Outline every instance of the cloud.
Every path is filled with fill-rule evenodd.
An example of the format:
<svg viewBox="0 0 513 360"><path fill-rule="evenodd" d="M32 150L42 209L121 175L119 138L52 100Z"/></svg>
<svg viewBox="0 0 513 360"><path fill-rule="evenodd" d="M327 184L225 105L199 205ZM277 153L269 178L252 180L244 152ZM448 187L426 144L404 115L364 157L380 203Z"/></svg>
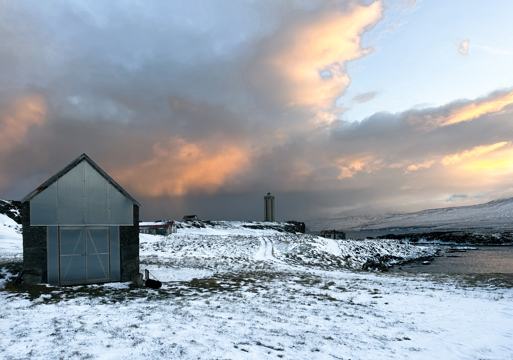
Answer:
<svg viewBox="0 0 513 360"><path fill-rule="evenodd" d="M170 108L169 121L127 124L86 122L62 117L59 109L48 108L46 118L53 119L35 127L37 136L28 131L30 142L23 141L16 146L2 164L2 169L13 176L4 186L23 189L18 196L23 196L69 162L71 158L85 152L143 204L143 218L178 217L188 212L200 212L211 218L257 218L260 213L260 195L270 191L276 193L280 206L280 214L286 218L306 218L336 215L338 210L372 204L369 211L378 206L396 211L415 210L427 203L437 207L436 199L446 199L448 193L478 194L486 192L493 196L511 180L513 156L509 139L513 137L511 122L512 107L504 107L500 113L484 113L478 121L463 122L458 126L443 126L428 132L405 121L413 112L419 120L445 114L477 101L461 101L441 107L395 114L378 113L359 123L342 122L333 127L307 131L302 128L262 126L254 113L241 114L232 112L223 107L191 102L174 96L164 102ZM300 113L291 112L290 119L296 118ZM233 206L216 206L225 201Z"/></svg>
<svg viewBox="0 0 513 360"><path fill-rule="evenodd" d="M469 47L470 39L466 39L460 43L459 48L458 50L460 54L464 55L468 55L469 51Z"/></svg>
<svg viewBox="0 0 513 360"><path fill-rule="evenodd" d="M461 153L449 155L444 157L441 162L445 165L451 165L459 163L468 159L481 156L487 154L503 147L512 144L509 142L501 142L490 145L484 145L475 147L470 150L466 150Z"/></svg>
<svg viewBox="0 0 513 360"><path fill-rule="evenodd" d="M409 111L404 113L405 122L411 125L421 127L427 130L433 130L439 127L447 126L469 121L480 118L484 115L498 113L513 102L513 91L499 91L482 98L471 101L457 101L447 105L437 108L426 109L417 111Z"/></svg>
<svg viewBox="0 0 513 360"><path fill-rule="evenodd" d="M420 1L418 0L406 0L402 1L401 5L406 7L408 8L412 8Z"/></svg>
<svg viewBox="0 0 513 360"><path fill-rule="evenodd" d="M477 49L482 51L488 53L496 55L512 55L513 51L510 50L497 48L484 45L474 44L472 49Z"/></svg>
<svg viewBox="0 0 513 360"><path fill-rule="evenodd" d="M40 127L46 122L47 106L45 101L42 96L35 94L25 94L6 98L0 106L0 153L6 153L12 150L12 148L20 144L25 141L27 131L33 127Z"/></svg>
<svg viewBox="0 0 513 360"><path fill-rule="evenodd" d="M367 92L369 93L365 93L357 95L352 99L353 102L362 103L364 103L370 101L376 97L377 93L378 92Z"/></svg>
<svg viewBox="0 0 513 360"><path fill-rule="evenodd" d="M12 158L12 154L19 150L32 145L36 130L44 126L47 120L47 114L48 110L45 98L41 94L28 92L23 94L2 94L0 104L0 190L7 188L17 181L22 182L22 180L17 179L19 172L15 172L11 173L8 164L12 162L18 162L17 167L26 162L18 159Z"/></svg>
<svg viewBox="0 0 513 360"><path fill-rule="evenodd" d="M249 70L250 83L269 103L281 106L307 106L316 109L333 107L335 99L342 94L350 82L346 67L347 62L369 54L373 49L361 49L361 38L364 32L370 29L382 16L383 6L381 1L376 1L367 6L362 6L349 3L345 6L329 1L313 13L295 19L274 36L262 42L259 50L260 54L252 64Z"/></svg>
<svg viewBox="0 0 513 360"><path fill-rule="evenodd" d="M453 195L445 201L448 201L446 202L457 201L463 199L469 198L468 197L468 195L464 194L460 194L458 195Z"/></svg>
<svg viewBox="0 0 513 360"><path fill-rule="evenodd" d="M364 172L369 174L379 170L382 159L377 159L370 155L365 155L363 156L356 156L356 158L340 158L336 160L337 165L340 170L340 175L339 173L338 179L351 178L358 172Z"/></svg>
<svg viewBox="0 0 513 360"><path fill-rule="evenodd" d="M243 150L233 146L225 145L217 149L210 149L207 144L200 144L190 143L179 137L174 137L164 144L156 143L153 149L153 158L133 166L127 169L114 172L115 176L124 184L134 190L138 195L154 197L159 196L184 196L191 192L213 193L227 183L235 175L245 170L249 162L248 154Z"/></svg>
<svg viewBox="0 0 513 360"><path fill-rule="evenodd" d="M511 125L513 90L497 92L478 99L460 100L438 107L415 109L395 114L380 112L357 123L338 120L344 110L333 103L351 82L345 65L372 52L362 46L362 37L384 14L382 1L322 1L246 2L226 0L222 4L170 1L142 4L138 1L74 2L56 0L50 8L39 1L5 2L0 17L0 67L0 169L0 198L21 198L84 151L142 203L141 218L180 218L186 213L200 213L202 217L217 219L260 219L262 196L270 191L276 194L280 219L304 219L336 214L347 209L414 210L440 204L452 194L486 194L496 196L513 182L511 166L513 129ZM376 91L355 96L354 102L371 101Z"/></svg>
<svg viewBox="0 0 513 360"><path fill-rule="evenodd" d="M431 167L434 163L436 161L432 160L428 160L421 163L416 164L412 164L406 167L408 172L415 171L422 169L427 169Z"/></svg>
<svg viewBox="0 0 513 360"><path fill-rule="evenodd" d="M476 158L476 159L462 163L461 169L464 170L468 173L478 175L486 171L485 177L496 177L495 181L500 176L498 175L511 174L513 170L513 148L509 146L502 149Z"/></svg>
<svg viewBox="0 0 513 360"><path fill-rule="evenodd" d="M441 126L445 126L454 124L465 121L469 121L479 117L485 114L494 113L501 111L506 106L513 103L513 91L507 93L494 96L493 95L487 98L472 102L469 104L456 109L441 123Z"/></svg>

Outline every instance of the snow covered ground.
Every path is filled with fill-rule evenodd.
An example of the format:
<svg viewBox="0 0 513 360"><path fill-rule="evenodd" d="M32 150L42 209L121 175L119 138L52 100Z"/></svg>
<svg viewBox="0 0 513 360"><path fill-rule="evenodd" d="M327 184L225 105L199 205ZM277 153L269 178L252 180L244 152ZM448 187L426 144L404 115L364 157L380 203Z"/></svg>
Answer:
<svg viewBox="0 0 513 360"><path fill-rule="evenodd" d="M22 249L21 226L13 220L5 215L0 213L0 263L3 261L11 261L15 262L18 261L22 261Z"/></svg>
<svg viewBox="0 0 513 360"><path fill-rule="evenodd" d="M14 285L8 281L14 274L12 260L21 257L21 236L16 232L2 233L0 247L0 358L10 359L27 358L178 359L502 359L513 359L513 294L511 277L494 275L486 277L416 275L398 272L388 273L366 272L357 269L369 258L395 259L393 257L412 258L432 254L437 250L430 247L418 247L396 241L334 241L310 236L226 226L226 228L180 229L178 234L167 236L141 235L141 270L147 269L163 283L162 289L135 288L127 283L66 287Z"/></svg>

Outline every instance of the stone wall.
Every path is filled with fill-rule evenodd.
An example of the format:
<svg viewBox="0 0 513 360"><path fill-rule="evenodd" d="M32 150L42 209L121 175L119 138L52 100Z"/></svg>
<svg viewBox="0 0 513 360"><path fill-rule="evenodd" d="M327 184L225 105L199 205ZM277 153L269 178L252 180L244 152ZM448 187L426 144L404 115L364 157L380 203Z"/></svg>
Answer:
<svg viewBox="0 0 513 360"><path fill-rule="evenodd" d="M139 273L139 206L133 204L133 226L120 226L120 243L121 255L120 259L121 263L121 281L123 282L132 281L134 275Z"/></svg>
<svg viewBox="0 0 513 360"><path fill-rule="evenodd" d="M30 202L22 203L21 212L23 235L23 282L27 284L32 284L47 283L47 228L44 226L30 226Z"/></svg>

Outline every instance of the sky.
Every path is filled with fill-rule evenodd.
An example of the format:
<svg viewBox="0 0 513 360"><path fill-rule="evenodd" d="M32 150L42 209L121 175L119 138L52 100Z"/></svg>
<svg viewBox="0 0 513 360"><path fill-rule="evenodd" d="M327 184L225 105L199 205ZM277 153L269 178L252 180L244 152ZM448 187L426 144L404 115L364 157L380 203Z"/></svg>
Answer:
<svg viewBox="0 0 513 360"><path fill-rule="evenodd" d="M269 192L276 196L276 220L297 220L412 211L451 206L470 205L513 196L513 25L509 18L513 10L512 1L374 0L226 0L220 1L56 0L49 3L35 0L0 0L0 198L19 200L84 152L141 203L141 220L179 219L186 214L196 214L203 220L263 220L263 197Z"/></svg>

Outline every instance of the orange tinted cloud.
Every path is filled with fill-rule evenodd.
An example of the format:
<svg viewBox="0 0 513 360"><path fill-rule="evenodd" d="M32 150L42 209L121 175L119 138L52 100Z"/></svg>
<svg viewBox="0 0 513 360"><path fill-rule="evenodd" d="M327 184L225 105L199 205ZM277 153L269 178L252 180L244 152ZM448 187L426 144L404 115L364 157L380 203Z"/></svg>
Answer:
<svg viewBox="0 0 513 360"><path fill-rule="evenodd" d="M513 103L513 90L507 94L499 97L479 102L473 102L461 108L452 111L451 115L443 119L442 120L440 125L445 126L471 120L483 115L500 111L506 106Z"/></svg>
<svg viewBox="0 0 513 360"><path fill-rule="evenodd" d="M160 196L164 195L175 196L182 196L192 192L200 192L213 193L228 182L236 175L245 170L249 164L248 154L243 150L235 146L226 145L213 149L204 144L190 143L179 137L171 138L166 144L157 143L153 148L154 155L152 159L125 170L118 171L115 175L122 183L126 184L140 194L148 196Z"/></svg>
<svg viewBox="0 0 513 360"><path fill-rule="evenodd" d="M442 164L446 165L451 165L459 163L468 159L478 157L485 154L492 152L509 144L509 142L501 142L490 145L486 145L474 147L473 149L463 151L462 153L445 156L442 160Z"/></svg>
<svg viewBox="0 0 513 360"><path fill-rule="evenodd" d="M463 186L477 187L479 189L492 188L509 183L513 174L513 147L510 142L503 142L485 146L480 146L464 152L445 157L442 162L446 165L447 173L452 182Z"/></svg>
<svg viewBox="0 0 513 360"><path fill-rule="evenodd" d="M501 111L507 106L513 103L513 90L507 93L503 92L493 94L485 98L474 100L465 104L459 103L455 103L444 106L438 109L427 109L427 111L413 111L406 114L405 122L409 124L418 126L427 130L432 130L436 128L442 127L472 120L480 117L484 115L497 113Z"/></svg>
<svg viewBox="0 0 513 360"><path fill-rule="evenodd" d="M494 176L508 174L513 174L513 148L510 141L507 143L499 143L490 146L490 150L479 154L473 157L469 157L466 161L462 161L459 167L461 170L471 172L480 176Z"/></svg>
<svg viewBox="0 0 513 360"><path fill-rule="evenodd" d="M436 161L432 160L427 160L429 161L421 162L423 163L412 164L407 167L407 172L417 171L417 170L430 168L433 164Z"/></svg>
<svg viewBox="0 0 513 360"><path fill-rule="evenodd" d="M47 107L43 97L36 95L25 95L14 98L7 105L0 108L0 152L6 152L24 141L26 133L31 126L42 126L46 120Z"/></svg>
<svg viewBox="0 0 513 360"><path fill-rule="evenodd" d="M303 105L312 106L316 108L327 108L332 107L334 99L342 94L349 84L350 80L346 72L346 63L351 60L357 59L369 53L372 49L361 49L361 35L377 22L382 16L383 7L381 1L377 1L368 6L350 5L346 12L332 8L324 9L316 16L310 16L308 20L290 28L268 42L266 46L266 56L263 60L264 71L271 70L275 76L273 80L282 83L283 88L279 90L286 93L281 95L286 106Z"/></svg>
<svg viewBox="0 0 513 360"><path fill-rule="evenodd" d="M371 173L380 169L381 167L380 165L382 161L374 159L372 156L365 156L349 159L345 158L341 158L337 160L338 165L340 172L338 179L350 178L354 176L358 172Z"/></svg>
<svg viewBox="0 0 513 360"><path fill-rule="evenodd" d="M513 149L510 149L509 151L491 155L483 159L478 159L474 161L470 162L465 166L467 170L484 171L488 171L492 173L500 174L507 173L513 173Z"/></svg>

